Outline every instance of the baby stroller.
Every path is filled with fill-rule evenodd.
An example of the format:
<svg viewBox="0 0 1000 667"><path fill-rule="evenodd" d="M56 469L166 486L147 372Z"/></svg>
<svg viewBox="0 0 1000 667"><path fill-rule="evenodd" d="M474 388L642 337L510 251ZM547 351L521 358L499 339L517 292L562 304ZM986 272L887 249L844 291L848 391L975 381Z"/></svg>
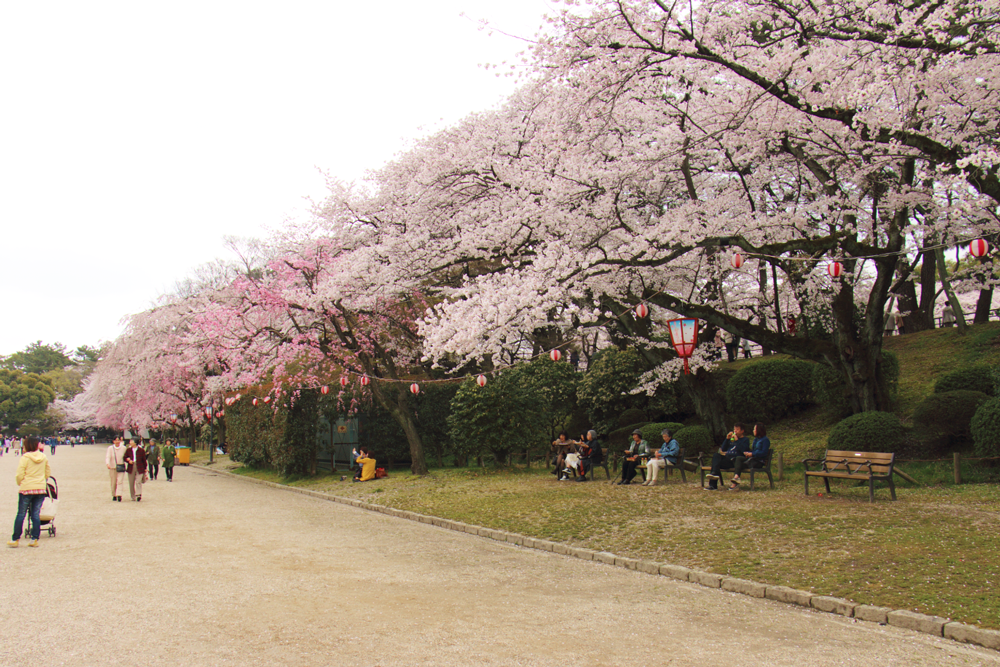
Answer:
<svg viewBox="0 0 1000 667"><path fill-rule="evenodd" d="M47 493L42 505L39 516L40 530L47 530L49 535L54 537L56 534L56 528L54 523L58 502L58 486L56 478L50 476L46 482ZM29 516L29 530L31 529Z"/></svg>

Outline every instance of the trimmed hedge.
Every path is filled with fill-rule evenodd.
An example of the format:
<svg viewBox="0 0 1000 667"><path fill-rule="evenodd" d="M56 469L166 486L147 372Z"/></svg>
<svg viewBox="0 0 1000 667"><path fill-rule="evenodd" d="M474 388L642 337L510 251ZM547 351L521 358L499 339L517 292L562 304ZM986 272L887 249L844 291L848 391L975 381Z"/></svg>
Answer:
<svg viewBox="0 0 1000 667"><path fill-rule="evenodd" d="M904 434L899 418L891 413L873 411L856 414L841 421L832 428L828 437L828 449L867 452L895 452L904 444Z"/></svg>
<svg viewBox="0 0 1000 667"><path fill-rule="evenodd" d="M989 396L997 396L996 375L997 370L987 365L976 365L955 370L939 377L934 386L934 394L941 394L961 390L969 390L983 393Z"/></svg>
<svg viewBox="0 0 1000 667"><path fill-rule="evenodd" d="M718 445L712 439L708 429L701 425L685 426L677 431L674 436L684 450L684 454L686 458L696 458L698 454L711 454L717 449Z"/></svg>
<svg viewBox="0 0 1000 667"><path fill-rule="evenodd" d="M812 402L812 389L813 363L795 359L777 359L757 362L740 369L726 386L726 400L728 413L744 421L769 423L800 410Z"/></svg>
<svg viewBox="0 0 1000 667"><path fill-rule="evenodd" d="M914 411L912 418L917 431L916 435L921 440L920 454L932 456L942 454L972 442L971 421L980 405L991 398L980 391L958 390L930 395L921 402Z"/></svg>
<svg viewBox="0 0 1000 667"><path fill-rule="evenodd" d="M636 408L628 408L619 415L617 422L618 427L623 428L630 425L646 421L647 417L644 411Z"/></svg>
<svg viewBox="0 0 1000 667"><path fill-rule="evenodd" d="M977 456L986 457L993 457L1000 456L1000 397L988 400L979 406L971 422L971 431Z"/></svg>
<svg viewBox="0 0 1000 667"><path fill-rule="evenodd" d="M658 448L663 444L662 435L662 431L669 428L675 436L678 431L683 428L683 424L672 422L658 422L648 424L642 427L642 436L647 442L650 448Z"/></svg>

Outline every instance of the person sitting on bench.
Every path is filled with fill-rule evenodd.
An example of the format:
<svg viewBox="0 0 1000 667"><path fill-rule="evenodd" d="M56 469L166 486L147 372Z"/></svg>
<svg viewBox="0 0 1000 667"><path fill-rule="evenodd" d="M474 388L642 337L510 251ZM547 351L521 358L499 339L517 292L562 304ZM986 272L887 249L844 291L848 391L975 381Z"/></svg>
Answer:
<svg viewBox="0 0 1000 667"><path fill-rule="evenodd" d="M652 486L656 484L659 469L665 469L667 462L673 465L677 465L680 451L680 445L674 438L670 429L664 429L661 433L663 440L663 444L659 450L654 451L654 457L648 460L646 472L647 479L644 485Z"/></svg>
<svg viewBox="0 0 1000 667"><path fill-rule="evenodd" d="M734 475L729 490L738 490L741 472L747 468L764 468L770 447L770 441L766 434L766 426L762 423L756 423L753 428L754 439L750 451L745 451L741 457L736 457L734 464Z"/></svg>
<svg viewBox="0 0 1000 667"><path fill-rule="evenodd" d="M586 476L591 473L596 466L600 466L603 460L602 442L597 437L597 432L594 430L589 430L581 447L582 451L581 460L580 459L582 474L576 481L586 481Z"/></svg>
<svg viewBox="0 0 1000 667"><path fill-rule="evenodd" d="M557 440L553 441L552 446L556 456L555 461L555 467L552 473L556 475L558 480L562 481L568 479L572 472L568 466L567 459L570 454L574 455L574 459L578 458L577 456L577 441L569 440L566 432L560 432Z"/></svg>
<svg viewBox="0 0 1000 667"><path fill-rule="evenodd" d="M641 457L648 455L648 445L646 441L642 439L642 433L640 429L635 429L632 434L633 441L630 444L629 448L623 452L624 454L622 468L622 478L618 485L629 485L636 474L636 469Z"/></svg>
<svg viewBox="0 0 1000 667"><path fill-rule="evenodd" d="M708 490L717 490L721 469L734 469L736 458L745 458L745 452L751 451L749 439L745 434L745 426L741 423L735 423L732 430L728 435L718 451L713 456L711 471L707 477L709 481Z"/></svg>
<svg viewBox="0 0 1000 667"><path fill-rule="evenodd" d="M353 481L358 482L364 482L375 478L376 461L367 447L361 447L359 451L356 449L353 453L357 456L356 461L358 468Z"/></svg>

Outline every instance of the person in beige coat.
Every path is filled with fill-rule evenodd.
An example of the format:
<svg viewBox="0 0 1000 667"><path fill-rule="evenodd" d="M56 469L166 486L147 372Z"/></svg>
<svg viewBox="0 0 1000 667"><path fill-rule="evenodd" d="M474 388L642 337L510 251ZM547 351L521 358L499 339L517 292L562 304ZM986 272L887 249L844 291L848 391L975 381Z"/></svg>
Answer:
<svg viewBox="0 0 1000 667"><path fill-rule="evenodd" d="M43 451L39 451L39 439L34 437L27 437L24 442L24 453L20 459L14 481L19 485L19 503L12 538L8 543L9 547L17 547L22 534L25 515L30 516L30 528L31 532L29 546L37 548L41 528L39 515L43 500L47 495L47 480L51 474L49 463Z"/></svg>
<svg viewBox="0 0 1000 667"><path fill-rule="evenodd" d="M112 445L108 447L106 455L106 465L109 471L112 494L112 500L121 502L124 489L126 476L125 467L125 454L126 448L121 438L115 438ZM118 466L122 466L119 470Z"/></svg>

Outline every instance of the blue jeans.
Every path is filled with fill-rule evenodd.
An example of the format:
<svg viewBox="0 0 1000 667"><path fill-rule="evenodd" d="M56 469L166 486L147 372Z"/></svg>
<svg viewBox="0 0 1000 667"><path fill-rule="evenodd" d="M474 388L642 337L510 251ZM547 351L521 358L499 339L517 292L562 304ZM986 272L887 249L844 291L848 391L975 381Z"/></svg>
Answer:
<svg viewBox="0 0 1000 667"><path fill-rule="evenodd" d="M40 534L40 511L43 501L47 496L44 494L19 494L18 510L13 529L12 541L18 541L22 534L23 524L26 513L30 516L31 528L32 535L30 535L30 539L37 540Z"/></svg>

